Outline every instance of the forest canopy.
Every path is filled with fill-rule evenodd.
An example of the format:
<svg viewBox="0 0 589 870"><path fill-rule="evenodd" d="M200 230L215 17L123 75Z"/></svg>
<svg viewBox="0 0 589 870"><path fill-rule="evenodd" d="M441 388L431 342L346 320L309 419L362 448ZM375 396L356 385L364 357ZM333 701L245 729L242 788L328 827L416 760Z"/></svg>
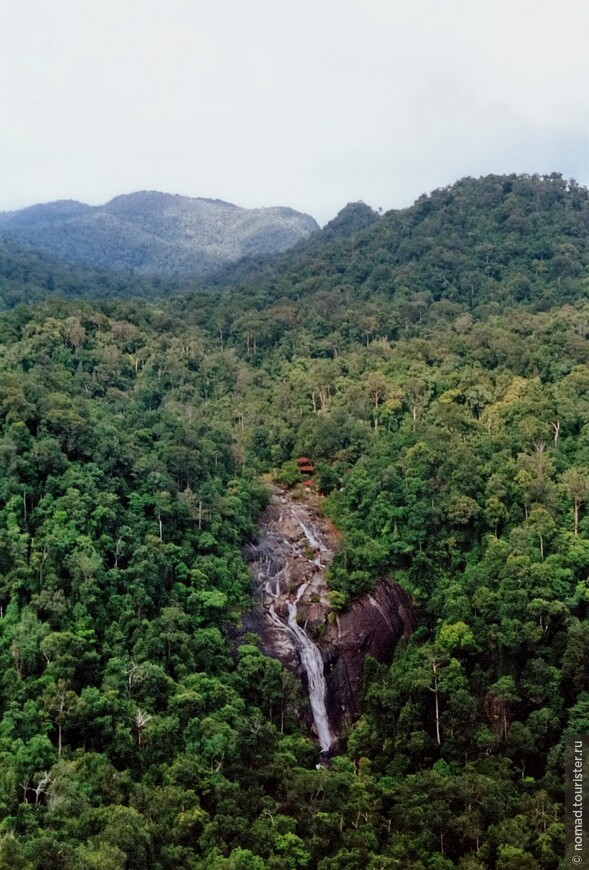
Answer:
<svg viewBox="0 0 589 870"><path fill-rule="evenodd" d="M444 870L559 868L563 850L563 736L589 729L589 192L560 176L466 179L379 218L358 207L289 252L271 259L249 258L205 287L148 285L52 263L25 249L0 245L0 493L0 869L318 868ZM324 510L341 532L341 545L329 573L335 611L346 607L383 577L395 578L413 597L417 629L398 649L391 667L368 663L361 716L345 734L330 768L317 766L317 745L300 725L307 702L303 685L239 628L252 596L244 551L268 496L260 476L274 474L298 456L313 457Z"/></svg>

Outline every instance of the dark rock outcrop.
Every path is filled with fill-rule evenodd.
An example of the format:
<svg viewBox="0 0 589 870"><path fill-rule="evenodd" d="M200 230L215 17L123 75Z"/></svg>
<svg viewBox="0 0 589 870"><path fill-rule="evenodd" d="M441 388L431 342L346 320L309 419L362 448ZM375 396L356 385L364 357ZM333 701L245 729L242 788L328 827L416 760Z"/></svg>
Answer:
<svg viewBox="0 0 589 870"><path fill-rule="evenodd" d="M327 708L331 723L337 729L360 714L366 656L370 656L380 663L387 664L391 662L398 643L402 638L409 636L413 629L412 603L408 593L392 581L380 581L372 592L353 602L349 610L339 615L328 625L324 640L319 644L324 656L327 687Z"/></svg>

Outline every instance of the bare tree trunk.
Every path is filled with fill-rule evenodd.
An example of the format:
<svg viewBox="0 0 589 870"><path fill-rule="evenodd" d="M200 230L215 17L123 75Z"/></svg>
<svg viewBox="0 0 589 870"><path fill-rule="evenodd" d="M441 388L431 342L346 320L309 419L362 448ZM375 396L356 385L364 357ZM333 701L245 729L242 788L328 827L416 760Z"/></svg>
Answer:
<svg viewBox="0 0 589 870"><path fill-rule="evenodd" d="M558 442L560 434L560 421L550 422L554 432L554 449L556 450L558 446Z"/></svg>
<svg viewBox="0 0 589 870"><path fill-rule="evenodd" d="M435 708L436 730L436 734L437 744L441 745L440 725L439 704L438 691L437 678L434 679Z"/></svg>
<svg viewBox="0 0 589 870"><path fill-rule="evenodd" d="M429 687L434 694L435 702L435 714L436 734L436 738L438 746L441 746L440 720L438 686L438 680L437 663L435 659L431 663L434 676L434 683L433 688Z"/></svg>

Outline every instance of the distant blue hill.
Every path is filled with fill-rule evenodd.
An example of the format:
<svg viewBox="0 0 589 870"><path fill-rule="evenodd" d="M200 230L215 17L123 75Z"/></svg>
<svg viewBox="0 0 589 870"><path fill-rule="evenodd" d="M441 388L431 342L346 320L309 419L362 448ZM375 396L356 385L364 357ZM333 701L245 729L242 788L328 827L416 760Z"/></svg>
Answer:
<svg viewBox="0 0 589 870"><path fill-rule="evenodd" d="M143 274L178 275L201 275L220 268L245 256L282 252L319 230L318 224L311 216L283 207L245 209L223 201L144 191L116 197L105 205L93 207L70 199L37 205L17 211L0 213L0 238L10 239L71 263Z"/></svg>

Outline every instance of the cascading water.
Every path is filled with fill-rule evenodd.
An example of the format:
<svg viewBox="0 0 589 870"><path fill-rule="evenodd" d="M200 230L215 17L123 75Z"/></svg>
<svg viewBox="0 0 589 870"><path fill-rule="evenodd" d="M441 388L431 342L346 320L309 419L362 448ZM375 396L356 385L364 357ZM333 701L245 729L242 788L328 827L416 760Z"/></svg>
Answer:
<svg viewBox="0 0 589 870"><path fill-rule="evenodd" d="M307 507L294 503L289 497L281 496L272 500L278 508L271 521L261 527L260 538L253 552L252 569L257 582L258 595L267 619L272 625L282 655L294 657L306 674L310 705L316 732L322 751L327 753L336 738L331 731L326 708L326 684L321 653L306 631L306 620L304 627L298 623L299 612L303 611L307 620L310 607L327 607L328 593L324 578L324 571L333 554L330 543L320 527L317 517ZM310 557L309 548L314 552Z"/></svg>
<svg viewBox="0 0 589 870"><path fill-rule="evenodd" d="M306 522L301 516L301 509L293 510L293 515L296 519L305 536L313 548L318 549L327 549L325 540L322 540L323 536L319 533L315 533L310 527L308 521Z"/></svg>
<svg viewBox="0 0 589 870"><path fill-rule="evenodd" d="M288 619L286 623L277 614L272 603L268 608L268 614L271 620L280 631L288 633L292 639L300 657L303 666L307 675L309 698L315 726L320 745L323 752L327 752L333 743L334 737L330 729L325 703L326 689L323 662L320 652L304 630L297 622L297 605L289 601L288 606Z"/></svg>
<svg viewBox="0 0 589 870"><path fill-rule="evenodd" d="M301 718L308 727L312 713L314 731L325 755L337 749L337 729L352 722L360 710L366 653L382 664L390 663L396 645L401 637L409 637L414 627L412 601L402 589L390 581L380 581L371 592L355 602L347 612L333 614L326 574L337 547L338 533L329 520L320 514L320 500L306 492L289 492L272 486L270 502L260 518L258 537L246 550L254 585L254 604L250 612L244 615L243 629L259 635L261 651L277 659L308 686L310 708ZM329 674L324 673L323 657L332 664ZM320 650L312 641L321 635Z"/></svg>
<svg viewBox="0 0 589 870"><path fill-rule="evenodd" d="M308 680L309 697L315 725L321 748L325 752L329 750L333 741L333 737L331 733L325 703L326 688L324 674L323 660L318 649L305 632L297 623L297 606L289 601L288 608L288 625L295 639Z"/></svg>

